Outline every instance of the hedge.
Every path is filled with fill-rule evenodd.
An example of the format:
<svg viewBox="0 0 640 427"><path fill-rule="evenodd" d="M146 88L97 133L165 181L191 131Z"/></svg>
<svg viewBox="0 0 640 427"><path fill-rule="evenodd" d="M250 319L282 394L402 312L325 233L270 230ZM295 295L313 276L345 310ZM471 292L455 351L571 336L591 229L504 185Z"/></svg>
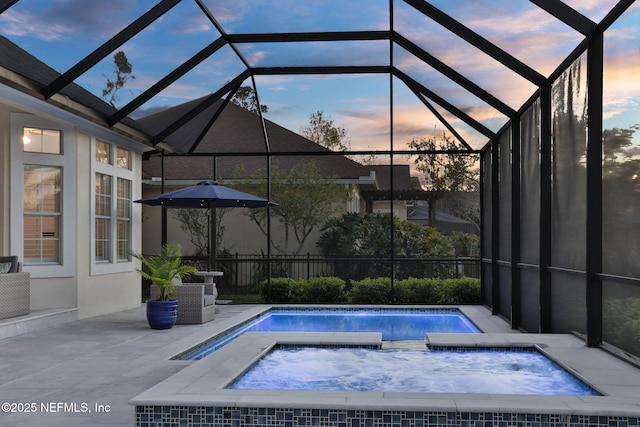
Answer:
<svg viewBox="0 0 640 427"><path fill-rule="evenodd" d="M271 296L270 301L274 303L329 303L340 304L344 303L365 304L480 304L480 279L463 277L458 279L412 278L395 281L393 295L391 291L391 281L389 277L369 278L351 282L350 286L346 285L345 281L337 277L318 277L307 280L296 280L288 278L273 278L271 282ZM269 294L268 281L264 280L260 286L260 291L265 301L269 301Z"/></svg>

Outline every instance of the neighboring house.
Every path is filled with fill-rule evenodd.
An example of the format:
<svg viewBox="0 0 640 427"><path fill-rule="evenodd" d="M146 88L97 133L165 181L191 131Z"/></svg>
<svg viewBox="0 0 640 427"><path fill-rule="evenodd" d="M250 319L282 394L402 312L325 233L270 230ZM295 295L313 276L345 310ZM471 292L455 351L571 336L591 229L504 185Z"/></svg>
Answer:
<svg viewBox="0 0 640 427"><path fill-rule="evenodd" d="M145 197L193 184L203 180L217 179L230 186L239 178L233 169L242 166L247 174L267 167L266 144L260 117L232 103L228 103L220 112L221 100L202 114L202 120L196 119L166 140L167 144L177 151L192 152L190 156L152 156L143 160L143 193ZM313 162L324 178L347 186L350 197L345 206L336 208L345 212L358 212L366 209L360 194L363 188L377 188L376 174L369 166L365 166L342 155L336 155L326 148L270 121L265 120L271 163L282 170L288 170L301 163ZM247 254L266 252L266 239L257 226L244 215L244 209L228 209L224 215L225 236L218 246ZM154 252L161 246L161 212L159 208L145 206L143 213L143 251ZM152 130L162 129L163 125L178 118L199 101L197 100L139 119L140 123ZM179 224L169 212L167 216L167 241L181 243L188 254L193 249L186 235L179 230ZM315 236L310 238L302 252L317 252ZM212 126L211 117L217 117ZM161 181L164 169L164 187Z"/></svg>
<svg viewBox="0 0 640 427"><path fill-rule="evenodd" d="M366 167L376 174L378 185L376 189L363 189L362 196L365 201L367 212L378 212L387 213L391 212L401 220L407 220L408 216L408 208L413 205L413 200L419 199L421 200L429 194L421 190L413 190L412 181L410 174L410 169L408 164L401 164L397 165L373 165ZM394 199L392 203L390 200L390 191L393 187L394 193ZM390 173L393 169L393 175Z"/></svg>
<svg viewBox="0 0 640 427"><path fill-rule="evenodd" d="M476 226L471 222L447 213L440 211L436 211L435 216L435 224L430 224L429 217L429 209L428 205L417 204L411 207L408 212L408 221L418 224L428 226L432 226L442 232L458 231L459 232L474 234L480 234Z"/></svg>
<svg viewBox="0 0 640 427"><path fill-rule="evenodd" d="M59 308L77 308L77 317L83 318L140 306L140 278L130 257L130 250L140 250L141 223L140 206L131 202L141 196L141 154L148 146L144 144L145 132L133 120L127 119L110 130L103 119L115 111L112 107L75 84L71 84L46 101L41 94L44 87L57 78L59 74L5 38L0 36L0 151L2 159L0 173L0 219L1 255L18 255L23 267L31 276L31 310Z"/></svg>

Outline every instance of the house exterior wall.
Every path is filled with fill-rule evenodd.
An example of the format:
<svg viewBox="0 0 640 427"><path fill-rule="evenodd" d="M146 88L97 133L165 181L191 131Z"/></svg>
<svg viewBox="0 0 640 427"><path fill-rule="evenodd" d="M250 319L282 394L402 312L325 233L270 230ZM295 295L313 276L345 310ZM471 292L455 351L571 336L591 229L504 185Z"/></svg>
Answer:
<svg viewBox="0 0 640 427"><path fill-rule="evenodd" d="M82 212L91 212L95 197L92 186L94 171L91 166L94 162L95 154L92 149L95 138L85 133L79 133L78 142L77 168L79 176L86 177L77 181L78 209L77 217L78 221L77 245L78 249L77 270L78 284L77 288L78 314L79 318L96 316L139 306L141 301L141 278L134 268L135 262L126 262L119 266L111 266L111 271L97 271L93 245L94 239L87 237L96 234L92 229L94 223L90 215L81 215ZM134 251L139 251L141 238L140 213L140 205L132 203L134 223L132 227L132 242ZM141 154L134 154L132 176L141 177ZM138 178L133 184L132 200L140 199L140 186Z"/></svg>
<svg viewBox="0 0 640 427"><path fill-rule="evenodd" d="M10 130L9 113L7 108L0 102L0 195L0 199L2 203L0 207L0 253L5 254L9 254L9 240L10 226L9 217L10 209L9 196L10 182L8 174L10 169L10 148L8 143L9 139Z"/></svg>
<svg viewBox="0 0 640 427"><path fill-rule="evenodd" d="M142 145L65 112L63 118L57 117L50 105L43 103L41 112L31 99L22 109L19 93L14 100L9 89L0 87L0 151L2 155L0 177L0 236L2 240L0 255L18 255L23 265L23 270L31 273L31 310L59 308L78 308L78 318L85 318L140 306L141 282L139 274L135 270L137 262L119 262L109 266L96 264L94 254L95 244L94 221L95 195L94 144L98 133L100 140L130 149L133 168L131 172L132 200L140 198L141 156ZM63 132L63 154L48 156L62 171L62 218L61 231L62 245L60 262L37 264L24 262L24 219L23 215L24 195L24 165L39 164L38 154L25 153L22 147L22 130L24 126L32 126L59 129ZM141 232L140 206L132 205L130 239L133 250L140 250Z"/></svg>
<svg viewBox="0 0 640 427"><path fill-rule="evenodd" d="M394 201L392 206L393 214L402 221L407 220L407 205L405 201ZM386 213L390 213L390 201L374 201L372 207L372 212Z"/></svg>

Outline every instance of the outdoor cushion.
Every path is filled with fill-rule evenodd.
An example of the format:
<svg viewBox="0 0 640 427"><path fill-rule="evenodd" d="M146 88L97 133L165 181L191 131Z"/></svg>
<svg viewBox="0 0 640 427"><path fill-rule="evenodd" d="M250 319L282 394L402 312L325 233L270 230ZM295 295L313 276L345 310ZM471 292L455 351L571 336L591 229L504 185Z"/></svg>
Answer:
<svg viewBox="0 0 640 427"><path fill-rule="evenodd" d="M214 304L215 303L215 299L213 294L204 294L204 306L209 306Z"/></svg>
<svg viewBox="0 0 640 427"><path fill-rule="evenodd" d="M17 256L0 256L0 273L14 273L20 271L20 265ZM8 270L6 264L8 263Z"/></svg>
<svg viewBox="0 0 640 427"><path fill-rule="evenodd" d="M14 255L9 256L0 256L0 273L17 273L20 269L20 264L18 261L18 257ZM9 269L5 272L6 267L6 263L9 263Z"/></svg>

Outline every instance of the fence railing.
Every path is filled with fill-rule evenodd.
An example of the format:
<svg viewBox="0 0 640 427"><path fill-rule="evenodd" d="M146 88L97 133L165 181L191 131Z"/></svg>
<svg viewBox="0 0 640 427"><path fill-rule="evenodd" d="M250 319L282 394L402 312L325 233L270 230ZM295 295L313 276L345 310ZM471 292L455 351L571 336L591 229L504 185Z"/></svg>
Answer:
<svg viewBox="0 0 640 427"><path fill-rule="evenodd" d="M218 256L216 270L224 272L222 277L216 279L219 292L227 294L246 294L256 292L256 286L269 277L288 277L296 279L307 279L320 276L333 276L342 278L346 281L359 280L369 277L390 277L393 271L395 279L434 277L439 278L480 277L480 258L396 258L392 261L388 258L349 257L341 258L327 258L321 255L272 255L270 263L266 255L233 254ZM199 270L207 270L207 258L184 256L182 262L194 266Z"/></svg>

